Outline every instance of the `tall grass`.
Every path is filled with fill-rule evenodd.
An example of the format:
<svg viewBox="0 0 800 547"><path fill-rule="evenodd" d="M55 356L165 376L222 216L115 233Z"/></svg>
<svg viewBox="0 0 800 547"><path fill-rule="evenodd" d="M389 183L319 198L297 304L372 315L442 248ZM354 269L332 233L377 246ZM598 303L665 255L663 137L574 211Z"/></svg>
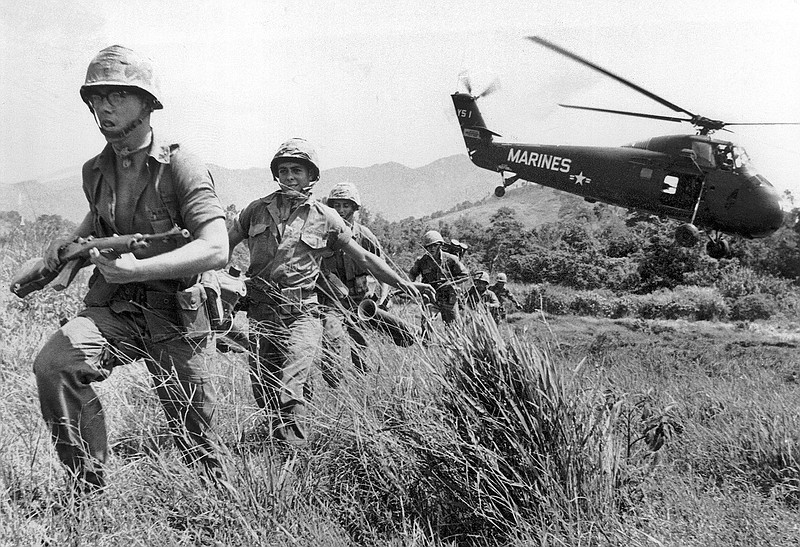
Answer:
<svg viewBox="0 0 800 547"><path fill-rule="evenodd" d="M381 546L506 545L789 545L798 540L798 439L797 342L752 331L724 330L720 323L706 329L645 320L560 319L543 322L540 315L520 315L500 327L479 314L450 329L438 324L432 343L401 349L370 333L369 372L364 375L348 368L340 387L331 390L316 372L310 414L311 444L304 450L287 450L259 434L262 415L253 402L244 354L218 354L212 363L219 400L215 426L232 488L210 486L196 471L184 466L170 439L145 367L138 362L121 367L96 387L104 405L113 449L108 488L100 497L83 499L71 495L39 413L31 361L60 318L80 309L80 286L58 295L45 290L23 301L4 292L0 298L0 527L0 545L377 545ZM414 321L418 308L397 309Z"/></svg>

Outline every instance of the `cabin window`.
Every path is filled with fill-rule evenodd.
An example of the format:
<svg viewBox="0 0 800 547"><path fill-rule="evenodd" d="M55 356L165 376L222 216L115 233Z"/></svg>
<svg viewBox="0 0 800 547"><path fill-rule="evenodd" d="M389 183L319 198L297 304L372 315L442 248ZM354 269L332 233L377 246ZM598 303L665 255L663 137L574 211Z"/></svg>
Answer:
<svg viewBox="0 0 800 547"><path fill-rule="evenodd" d="M679 178L675 176L669 175L664 177L664 184L662 188L662 193L670 195L676 194L677 188L679 182Z"/></svg>
<svg viewBox="0 0 800 547"><path fill-rule="evenodd" d="M734 167L738 170L750 165L750 158L745 149L739 146L732 147Z"/></svg>
<svg viewBox="0 0 800 547"><path fill-rule="evenodd" d="M696 161L700 167L714 168L716 165L714 161L714 155L712 147L708 142L700 142L694 141L692 144L692 149L695 153L697 157Z"/></svg>
<svg viewBox="0 0 800 547"><path fill-rule="evenodd" d="M720 143L716 145L715 154L716 161L718 169L729 171L734 169L734 162L733 147L729 144Z"/></svg>

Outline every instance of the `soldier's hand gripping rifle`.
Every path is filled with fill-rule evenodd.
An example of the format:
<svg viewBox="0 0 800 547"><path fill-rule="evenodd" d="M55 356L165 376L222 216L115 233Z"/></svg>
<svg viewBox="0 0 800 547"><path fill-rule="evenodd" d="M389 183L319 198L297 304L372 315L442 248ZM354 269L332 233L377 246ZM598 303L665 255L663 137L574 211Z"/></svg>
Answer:
<svg viewBox="0 0 800 547"><path fill-rule="evenodd" d="M71 283L81 268L87 265L90 249L98 249L101 253L113 256L117 256L147 247L153 242L173 240L188 240L191 236L188 230L175 226L169 231L156 234L139 234L83 239L66 244L60 248L58 253L59 265L54 269L48 268L42 258L31 259L24 264L11 283L11 291L21 298L50 284L57 290L63 290Z"/></svg>

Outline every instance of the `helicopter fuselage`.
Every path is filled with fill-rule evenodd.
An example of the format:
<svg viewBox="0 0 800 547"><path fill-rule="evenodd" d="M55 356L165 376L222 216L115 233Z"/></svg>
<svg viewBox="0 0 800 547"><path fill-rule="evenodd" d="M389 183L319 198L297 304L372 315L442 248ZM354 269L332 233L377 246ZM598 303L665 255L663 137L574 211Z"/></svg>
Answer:
<svg viewBox="0 0 800 547"><path fill-rule="evenodd" d="M472 162L479 167L501 173L506 181L503 188L515 180L522 179L580 196L591 202L596 201L668 217L684 222L691 222L706 229L753 238L769 236L783 224L783 214L778 193L765 178L757 174L747 160L746 153L729 142L715 139L707 135L677 135L658 137L621 147L597 147L509 143L496 140L499 135L487 130L473 97L462 93L452 95L463 134Z"/></svg>

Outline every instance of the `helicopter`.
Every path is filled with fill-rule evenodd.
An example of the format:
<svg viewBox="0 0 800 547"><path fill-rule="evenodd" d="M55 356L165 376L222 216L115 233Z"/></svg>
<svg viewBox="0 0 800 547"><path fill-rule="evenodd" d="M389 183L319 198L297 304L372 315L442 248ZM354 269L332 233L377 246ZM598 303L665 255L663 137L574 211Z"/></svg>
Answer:
<svg viewBox="0 0 800 547"><path fill-rule="evenodd" d="M730 257L730 244L723 234L736 235L749 239L768 237L782 226L785 212L780 195L765 177L756 172L745 149L730 141L712 137L713 132L735 125L799 125L795 123L732 123L703 117L674 104L599 66L540 37L533 36L528 39L601 73L684 116L679 117L561 104L562 107L661 120L691 123L696 129L696 134L658 136L618 147L523 144L500 141L501 135L487 128L476 101L496 89L494 84L473 96L469 80L464 80L467 92L456 92L451 95L464 139L471 161L479 167L500 173L502 184L495 189L495 196L502 197L508 187L518 180L524 180L580 196L590 203L601 202L680 221L675 233L675 242L684 247L695 247L703 237L702 229L708 238L705 251L714 259Z"/></svg>

